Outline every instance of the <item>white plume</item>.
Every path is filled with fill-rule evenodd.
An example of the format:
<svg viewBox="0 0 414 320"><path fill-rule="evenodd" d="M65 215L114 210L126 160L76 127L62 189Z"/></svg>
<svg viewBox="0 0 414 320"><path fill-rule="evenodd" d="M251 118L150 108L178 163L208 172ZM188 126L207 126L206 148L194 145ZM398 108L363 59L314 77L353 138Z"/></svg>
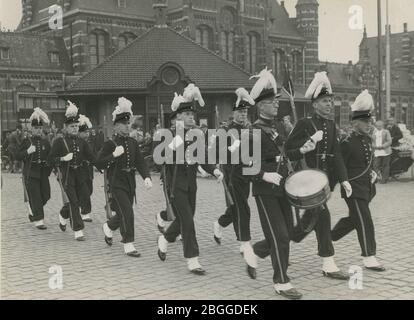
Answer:
<svg viewBox="0 0 414 320"><path fill-rule="evenodd" d="M374 102L373 98L371 94L369 94L368 90L364 90L361 94L360 93L351 107L352 112L357 111L373 111L374 109Z"/></svg>
<svg viewBox="0 0 414 320"><path fill-rule="evenodd" d="M257 82L255 84L250 93L251 98L255 100L259 97L263 90L268 89L273 89L275 94L277 94L277 85L276 80L271 71L273 70L268 70L267 67L264 69L257 75L250 77L250 79L258 78Z"/></svg>
<svg viewBox="0 0 414 320"><path fill-rule="evenodd" d="M83 115L79 115L79 126L82 126L86 125L89 129L92 128L92 124L89 118Z"/></svg>
<svg viewBox="0 0 414 320"><path fill-rule="evenodd" d="M204 107L205 105L204 99L203 99L200 91L198 87L197 87L192 83L188 85L184 90L183 96L185 100L185 102L191 102L195 100L199 103L201 107Z"/></svg>
<svg viewBox="0 0 414 320"><path fill-rule="evenodd" d="M118 106L114 109L116 110L112 113L113 119L114 122L115 120L117 115L123 113L130 113L132 117L133 116L132 107L132 102L124 97L122 97L118 99Z"/></svg>
<svg viewBox="0 0 414 320"><path fill-rule="evenodd" d="M171 105L171 110L175 112L178 108L180 104L186 102L186 101L182 95L177 95L179 94L175 93L174 98Z"/></svg>
<svg viewBox="0 0 414 320"><path fill-rule="evenodd" d="M241 101L246 101L252 105L255 105L255 103L254 99L253 99L245 88L239 88L236 90L236 94L238 98L236 102L236 107L238 107Z"/></svg>
<svg viewBox="0 0 414 320"><path fill-rule="evenodd" d="M68 106L65 115L68 118L72 117L76 117L78 113L78 109L76 105L70 101L68 99Z"/></svg>
<svg viewBox="0 0 414 320"><path fill-rule="evenodd" d="M322 72L320 72L316 73L313 80L308 88L306 92L305 97L309 99L311 98L315 98L320 94L322 89L326 88L329 93L332 94L332 87L326 71Z"/></svg>
<svg viewBox="0 0 414 320"><path fill-rule="evenodd" d="M41 121L46 124L49 124L50 122L50 121L47 115L43 110L38 107L36 107L33 112L29 119L30 122L34 120L35 119L39 122Z"/></svg>

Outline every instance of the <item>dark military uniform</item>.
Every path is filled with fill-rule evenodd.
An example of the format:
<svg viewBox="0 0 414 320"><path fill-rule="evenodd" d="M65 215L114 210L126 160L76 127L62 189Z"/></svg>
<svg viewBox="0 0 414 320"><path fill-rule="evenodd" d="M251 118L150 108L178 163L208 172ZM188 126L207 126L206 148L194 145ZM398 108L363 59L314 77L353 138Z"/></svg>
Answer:
<svg viewBox="0 0 414 320"><path fill-rule="evenodd" d="M287 275L289 256L289 229L292 223L292 214L291 207L287 200L284 189L284 179L282 179L280 187L262 180L264 173L278 172L285 179L288 175L287 163L281 156L281 149L286 138L284 133L284 129L277 121L260 118L252 125L252 129L261 129L261 170L259 174L253 178L253 187L252 192L257 204L260 219L265 238L266 239L254 244L253 248L256 255L263 259L270 254L274 272L273 278L274 282L280 284L289 283L289 278Z"/></svg>
<svg viewBox="0 0 414 320"><path fill-rule="evenodd" d="M97 165L98 169L108 169L108 174L109 190L111 194L111 209L117 213L107 223L109 228L113 231L120 229L123 244L134 242L134 217L133 204L136 193L136 170L140 174L143 179L150 178L150 174L148 168L139 148L138 143L135 139L128 137L124 137L120 135L115 135L113 140L109 140L105 142L103 147L98 156ZM123 146L125 152L120 156L116 158L112 155L117 146Z"/></svg>
<svg viewBox="0 0 414 320"><path fill-rule="evenodd" d="M47 161L48 156L51 148L50 144L47 139L40 137L34 137L30 138L23 140L17 153L16 154L17 160L24 160L23 176L29 199L29 203L33 214L33 216L29 216L30 222L36 222L44 219L44 207L50 198L50 189L49 178L51 171L51 167ZM30 155L28 155L27 150L31 145L36 146L36 151Z"/></svg>
<svg viewBox="0 0 414 320"><path fill-rule="evenodd" d="M309 168L318 169L323 171L327 174L332 192L338 180L340 182L347 181L347 172L343 160L337 136L337 133L334 121L325 119L319 116L315 113L311 118L300 119L288 138L285 146L287 154L291 161L298 161L305 158L306 163ZM316 233L318 244L318 254L322 257L330 257L334 255L334 248L332 244L331 233L331 220L330 213L326 204L316 209L306 211L303 219L307 220L310 215L317 215L317 220L314 229ZM318 142L315 150L304 155L300 152L300 148L308 141L313 134L319 130L323 130L323 137L322 141ZM293 240L299 242L305 237L307 233L297 227L292 235Z"/></svg>
<svg viewBox="0 0 414 320"><path fill-rule="evenodd" d="M199 256L199 249L196 237L195 227L193 218L195 213L196 205L197 179L198 163L188 163L186 156L183 164L177 164L176 151L173 151L174 164L166 164L166 179L171 202L176 218L168 228L164 234L165 239L171 243L175 241L177 237L181 234L183 242L184 258L193 258ZM212 176L216 166L203 164L202 168ZM186 141L183 136L185 154L187 157L187 148L193 141ZM174 137L175 135L175 130L172 130ZM184 130L185 135L189 130Z"/></svg>
<svg viewBox="0 0 414 320"><path fill-rule="evenodd" d="M352 132L350 136L341 143L342 152L345 165L348 171L349 179L353 192L350 198L347 198L344 189L341 190L342 198L344 198L349 208L349 217L343 218L337 223L332 232L332 237L335 242L355 229L357 230L358 238L360 244L363 257L376 256L376 247L374 227L370 212L369 205L376 193L375 184L371 184L371 176L373 160L372 140L369 136L360 134L356 132Z"/></svg>
<svg viewBox="0 0 414 320"><path fill-rule="evenodd" d="M93 183L94 175L93 164L88 161L89 160L84 160L82 164L82 171L86 178L86 182L87 188L89 192L89 196L85 196L82 200L81 205L81 214L84 215L91 213L92 208L91 203L91 196L93 192ZM93 144L89 138L87 142L91 150L95 153Z"/></svg>
<svg viewBox="0 0 414 320"><path fill-rule="evenodd" d="M79 231L84 229L84 225L80 213L80 204L85 202L85 198L89 197L90 193L87 186L87 176L84 175L82 167L84 161L88 161L91 163L95 163L96 158L89 146L85 141L76 136L71 136L67 135L66 137L57 139L53 144L49 157L50 161L59 166L62 174L62 183L70 202L68 206L64 206L60 213L63 219L70 219L73 231ZM73 153L73 160L66 162L60 161L60 158L65 156L69 153Z"/></svg>
<svg viewBox="0 0 414 320"><path fill-rule="evenodd" d="M223 165L225 180L234 203L232 206L228 205L225 213L218 220L219 225L224 228L233 223L234 230L238 241L251 241L250 228L250 217L251 215L248 200L250 192L250 182L249 178L243 175L243 167L240 147L238 150L240 164L231 164ZM225 129L227 130L237 130L240 140L241 138L242 130L248 129L247 126L232 121ZM228 150L227 159L228 163L231 163L231 152ZM229 137L228 148L231 144L231 138Z"/></svg>

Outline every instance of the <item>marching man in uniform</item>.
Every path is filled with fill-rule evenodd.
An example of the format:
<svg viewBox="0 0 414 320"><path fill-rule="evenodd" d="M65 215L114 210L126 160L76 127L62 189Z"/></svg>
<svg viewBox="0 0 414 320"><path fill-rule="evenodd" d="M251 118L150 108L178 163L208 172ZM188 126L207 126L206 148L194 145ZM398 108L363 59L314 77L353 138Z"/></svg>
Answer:
<svg viewBox="0 0 414 320"><path fill-rule="evenodd" d="M39 108L35 108L29 120L31 123L31 130L32 138L28 137L23 140L16 155L17 160L24 161L23 178L23 184L24 190L29 202L29 220L34 223L37 229L43 230L47 229L44 223L44 207L50 198L50 190L49 177L51 172L51 168L47 161L47 158L51 148L49 141L42 137L43 126L49 124L48 115Z"/></svg>
<svg viewBox="0 0 414 320"><path fill-rule="evenodd" d="M89 193L82 194L82 198L80 199L81 205L81 215L84 222L92 222L92 219L90 215L92 209L91 202L91 196L93 192L93 178L94 174L93 169L93 165L89 161L85 159L82 164L82 169L84 177L85 175L85 180ZM89 118L83 115L80 115L79 120L79 137L85 141L90 147L89 140L90 132L88 131L92 128L92 124Z"/></svg>
<svg viewBox="0 0 414 320"><path fill-rule="evenodd" d="M96 159L88 144L78 136L79 128L79 121L78 108L72 102L68 101L69 105L66 111L65 130L65 136L61 138L56 139L52 146L49 156L50 161L58 168L60 182L62 183L62 193L69 199L69 206L64 206L60 212L59 219L59 226L62 231L66 231L66 226L68 218L75 235L75 239L79 241L84 241L85 239L83 232L84 227L84 223L80 214L81 200L85 196L89 196L90 192L87 186L87 177L83 174L82 165L85 160L94 164Z"/></svg>
<svg viewBox="0 0 414 320"><path fill-rule="evenodd" d="M173 152L174 164L166 164L166 175L164 178L167 182L169 196L176 218L167 229L164 234L159 237L158 242L158 255L161 261L165 261L168 249L168 244L175 242L178 235L182 236L184 256L187 260L187 266L191 273L198 275L204 275L205 271L199 262L199 249L196 237L194 221L194 217L196 206L197 177L198 163L190 159L188 149L189 145L193 142L186 139L188 134L191 129L195 128L194 114L195 112L195 102L197 101L202 108L205 105L199 89L192 84L190 84L185 88L183 96L176 94L171 106L173 111L177 113L176 123L176 127L173 131L174 140L165 148L170 148ZM201 164L204 170L217 177L220 182L223 178L223 174L213 165ZM177 161L177 149L185 151L185 158L183 162ZM183 129L184 133L184 137L182 137L176 132Z"/></svg>
<svg viewBox="0 0 414 320"><path fill-rule="evenodd" d="M282 152L284 143L286 139L285 130L281 124L276 118L279 110L277 87L276 81L271 71L266 68L260 72L259 77L250 94L255 101L259 114L259 118L252 126L252 130L260 130L261 152L260 156L261 170L259 174L253 177L253 188L252 192L257 204L261 224L265 238L265 240L255 243L253 247L255 259L251 260L245 250L244 257L247 263L247 272L252 279L256 278L257 256L263 259L270 255L274 272L273 277L274 289L276 293L289 299L300 299L303 295L293 287L287 274L289 259L289 228L291 220L292 212L284 190L284 181L288 174L288 168ZM253 140L254 144L258 138L253 131Z"/></svg>
<svg viewBox="0 0 414 320"><path fill-rule="evenodd" d="M314 110L314 114L311 118L300 119L286 141L285 147L288 157L293 161L299 161L305 158L306 164L309 168L322 170L327 174L332 192L338 180L349 197L352 193L352 189L348 179L337 136L335 124L333 120L329 120L332 110L333 105L332 100L332 88L326 72L315 73L315 77L304 96L311 99ZM327 205L321 207L316 209L306 211L302 219L310 222L307 228L307 232L299 229L299 225L293 232L292 239L296 242L302 241L304 237L314 229L316 233L318 245L318 254L323 260L322 272L324 276L341 280L346 280L350 277L338 268L334 260L334 249L331 236L331 218ZM313 141L311 136L315 136L319 135L320 141Z"/></svg>
<svg viewBox="0 0 414 320"><path fill-rule="evenodd" d="M372 113L374 109L374 102L372 97L366 89L356 98L355 102L352 106L352 116L353 132L341 144L341 148L345 165L348 171L349 178L353 191L351 197L347 197L345 192L342 187L342 196L345 200L349 209L349 216L341 219L339 221L332 230L332 237L333 241L337 241L355 229L356 229L360 246L362 251L363 263L367 269L379 272L386 270L376 259L376 245L374 227L369 206L376 192L375 183L377 179L377 175L373 168L373 156L372 143L370 135L370 130L372 118Z"/></svg>
<svg viewBox="0 0 414 320"><path fill-rule="evenodd" d="M146 163L142 155L137 141L129 136L130 128L130 120L133 115L132 110L132 102L122 96L118 101L118 105L113 113L113 119L115 135L114 139L106 141L98 157L97 164L98 169L108 169L109 190L111 194L111 209L116 212L103 226L103 230L105 237L105 242L111 247L113 243L113 232L120 228L125 255L132 257L140 257L140 253L136 249L133 243L135 239L134 226L134 218L133 203L136 196L136 170L140 174L144 181L144 185L148 189L152 187L152 183L149 171Z"/></svg>
<svg viewBox="0 0 414 320"><path fill-rule="evenodd" d="M227 165L223 165L225 178L230 194L234 204L228 206L224 214L215 222L213 227L214 233L214 239L220 245L223 231L228 225L233 224L234 229L237 239L240 243L240 252L243 253L246 246L251 247L250 240L251 240L250 229L250 208L248 202L250 191L250 178L242 175L243 168L240 144L241 135L247 130L249 130L248 119L248 109L253 106L255 102L244 88L240 88L236 90L237 100L233 107L233 120L224 129L229 132L231 130L237 131L238 135L236 140L228 139ZM239 164L231 164L231 156L233 152L239 152ZM252 252L251 248L247 252Z"/></svg>

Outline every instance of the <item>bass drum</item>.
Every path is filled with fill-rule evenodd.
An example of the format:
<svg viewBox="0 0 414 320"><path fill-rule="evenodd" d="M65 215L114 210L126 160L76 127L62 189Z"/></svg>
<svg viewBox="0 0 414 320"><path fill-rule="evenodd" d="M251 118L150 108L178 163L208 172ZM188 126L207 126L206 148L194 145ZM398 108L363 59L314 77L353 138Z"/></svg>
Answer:
<svg viewBox="0 0 414 320"><path fill-rule="evenodd" d="M313 209L321 206L329 200L331 194L328 177L324 172L314 169L307 169L291 174L287 179L285 185L285 190L290 204L296 208L301 209Z"/></svg>

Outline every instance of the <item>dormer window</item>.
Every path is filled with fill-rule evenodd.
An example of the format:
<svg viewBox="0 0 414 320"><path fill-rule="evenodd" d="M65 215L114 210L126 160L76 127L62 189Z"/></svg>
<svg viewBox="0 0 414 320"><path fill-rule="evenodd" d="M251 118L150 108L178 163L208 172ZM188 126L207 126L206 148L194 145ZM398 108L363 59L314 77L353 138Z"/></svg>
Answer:
<svg viewBox="0 0 414 320"><path fill-rule="evenodd" d="M49 59L51 63L55 64L59 64L60 60L59 57L59 53L57 52L49 52Z"/></svg>
<svg viewBox="0 0 414 320"><path fill-rule="evenodd" d="M121 8L126 8L126 0L120 0L116 1L118 2L118 7Z"/></svg>
<svg viewBox="0 0 414 320"><path fill-rule="evenodd" d="M9 48L3 47L1 48L0 49L0 59L3 60L9 60L10 58L10 52Z"/></svg>

